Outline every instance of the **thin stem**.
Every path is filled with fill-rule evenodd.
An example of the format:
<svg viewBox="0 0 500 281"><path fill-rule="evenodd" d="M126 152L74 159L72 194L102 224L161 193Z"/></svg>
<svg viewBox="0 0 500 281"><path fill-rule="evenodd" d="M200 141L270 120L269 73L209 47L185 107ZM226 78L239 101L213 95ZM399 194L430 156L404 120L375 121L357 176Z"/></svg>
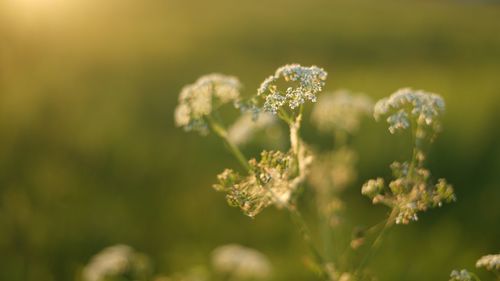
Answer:
<svg viewBox="0 0 500 281"><path fill-rule="evenodd" d="M330 275L327 270L325 270L326 261L314 244L312 240L312 235L306 223L301 214L296 207L287 203L286 207L289 212L294 223L298 229L304 241L308 247L315 261L319 265L320 273L322 279L331 280ZM302 165L301 161L303 160L301 156L301 141L299 132L300 130L302 118L303 106L301 105L299 109L299 113L295 116L294 120L289 119L288 115L285 117L290 121L285 120L289 124L290 132L290 140L292 151L296 157L298 171L298 177L304 177L304 171L302 171Z"/></svg>
<svg viewBox="0 0 500 281"><path fill-rule="evenodd" d="M471 272L469 272L472 277L477 281L481 281L481 280L475 273Z"/></svg>
<svg viewBox="0 0 500 281"><path fill-rule="evenodd" d="M298 229L303 239L307 245L315 260L318 264L321 270L320 274L322 278L327 279L329 278L329 273L324 269L325 261L318 250L316 248L312 241L310 231L302 216L295 206L291 206L288 202L284 202L284 206L289 212L295 225ZM230 151L237 159L240 163L249 173L253 172L247 160L238 147L231 142L228 138L226 129L210 115L208 115L207 120L211 128L224 142ZM283 111L282 120L283 118L290 125L291 133L291 139L293 138L292 150L298 155L299 144L300 140L298 135L298 131L300 127L301 115L300 113L294 122L287 113ZM272 190L268 189L271 195L276 198L277 197ZM292 134L292 125L294 129ZM263 185L264 189L265 185Z"/></svg>
<svg viewBox="0 0 500 281"><path fill-rule="evenodd" d="M248 163L248 161L239 148L230 141L228 137L226 129L210 115L208 115L207 118L209 124L211 128L224 142L226 146L229 150L236 158L243 167L249 172L253 171Z"/></svg>
<svg viewBox="0 0 500 281"><path fill-rule="evenodd" d="M332 231L331 218L331 213L324 213L324 208L326 208L329 202L331 202L335 196L332 194L332 190L336 187L332 185L332 188L327 190L321 194L317 193L318 214L321 220L320 225L322 236L324 252L326 257L329 261L338 259L333 250L334 245L338 244L338 241L335 241ZM347 139L347 135L344 131L337 130L334 134L334 138L333 151L337 151L346 145Z"/></svg>
<svg viewBox="0 0 500 281"><path fill-rule="evenodd" d="M288 210L294 223L298 229L302 238L307 245L315 261L320 267L321 271L320 270L321 278L328 279L329 277L328 272L324 269L325 264L325 260L321 254L314 245L310 231L301 214L296 208L297 207L288 205Z"/></svg>
<svg viewBox="0 0 500 281"><path fill-rule="evenodd" d="M321 231L323 251L325 255L325 257L329 262L332 261L332 234L331 230L330 219L331 219L330 214L325 211L327 207L326 198L322 198L317 193L317 211L320 221L320 231ZM323 195L329 199L331 195L326 193L321 195Z"/></svg>
<svg viewBox="0 0 500 281"><path fill-rule="evenodd" d="M282 119L284 121L289 125L291 125L293 122L293 120L291 116L282 108L280 108L278 112L278 117Z"/></svg>
<svg viewBox="0 0 500 281"><path fill-rule="evenodd" d="M355 275L359 275L370 259L373 257L380 247L382 241L385 235L390 228L394 223L394 217L395 217L397 213L393 210L387 219L386 224L385 222L384 226L375 239L370 248L365 256L362 260L355 272Z"/></svg>

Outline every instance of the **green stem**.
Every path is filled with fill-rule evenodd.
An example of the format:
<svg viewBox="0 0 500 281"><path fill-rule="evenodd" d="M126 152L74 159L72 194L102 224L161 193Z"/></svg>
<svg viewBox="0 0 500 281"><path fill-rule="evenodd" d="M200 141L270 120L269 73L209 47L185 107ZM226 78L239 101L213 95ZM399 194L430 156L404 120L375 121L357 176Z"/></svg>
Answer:
<svg viewBox="0 0 500 281"><path fill-rule="evenodd" d="M314 244L312 240L312 235L306 223L301 214L294 205L286 204L286 207L290 214L295 225L298 229L302 238L308 247L315 261L320 269L321 278L325 280L331 280L331 276L326 269L326 261ZM286 117L289 121L285 120L289 124L290 130L290 140L292 152L294 153L296 158L298 171L298 177L304 177L304 171L302 171L301 164L302 159L301 156L301 147L300 149L301 141L299 131L301 126L303 106L300 105L299 112L292 121L287 114Z"/></svg>
<svg viewBox="0 0 500 281"><path fill-rule="evenodd" d="M473 272L469 272L473 278L477 281L481 281L481 279L474 273Z"/></svg>
<svg viewBox="0 0 500 281"><path fill-rule="evenodd" d="M373 257L380 247L380 246L385 235L390 228L394 223L394 217L395 217L397 213L393 210L387 219L386 224L385 222L384 226L375 239L370 248L365 256L362 260L358 267L355 271L355 276L361 274L361 272L371 258Z"/></svg>
<svg viewBox="0 0 500 281"><path fill-rule="evenodd" d="M211 128L224 142L226 146L229 150L236 158L243 167L249 172L253 171L248 163L248 161L239 148L230 141L228 137L226 129L210 115L208 115L207 118L209 124Z"/></svg>
<svg viewBox="0 0 500 281"><path fill-rule="evenodd" d="M310 231L301 214L296 208L296 207L288 205L287 208L295 225L298 229L302 238L308 247L315 261L320 268L320 274L322 279L329 280L329 273L325 269L325 260L321 254L314 245Z"/></svg>
<svg viewBox="0 0 500 281"><path fill-rule="evenodd" d="M330 220L331 219L330 214L325 211L327 207L327 202L324 198L320 198L318 193L317 200L317 210L320 221L320 231L321 231L323 251L327 260L331 262L333 258L332 255L332 233L331 229ZM329 199L331 194L322 194Z"/></svg>

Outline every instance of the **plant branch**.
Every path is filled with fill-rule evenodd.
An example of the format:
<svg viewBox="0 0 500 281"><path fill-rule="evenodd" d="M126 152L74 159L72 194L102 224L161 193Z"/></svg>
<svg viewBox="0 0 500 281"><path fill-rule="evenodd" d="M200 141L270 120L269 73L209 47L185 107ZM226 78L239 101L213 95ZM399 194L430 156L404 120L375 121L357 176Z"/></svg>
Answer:
<svg viewBox="0 0 500 281"><path fill-rule="evenodd" d="M249 172L253 171L248 163L248 161L239 148L229 140L226 129L210 115L207 116L208 123L211 128L224 142L229 151L233 154L241 165Z"/></svg>
<svg viewBox="0 0 500 281"><path fill-rule="evenodd" d="M394 223L394 219L397 213L396 211L392 210L386 222L376 238L375 239L370 248L365 256L362 260L358 267L355 271L354 275L359 275L363 269L367 264L369 260L373 257L380 247L382 241L385 235L389 229Z"/></svg>

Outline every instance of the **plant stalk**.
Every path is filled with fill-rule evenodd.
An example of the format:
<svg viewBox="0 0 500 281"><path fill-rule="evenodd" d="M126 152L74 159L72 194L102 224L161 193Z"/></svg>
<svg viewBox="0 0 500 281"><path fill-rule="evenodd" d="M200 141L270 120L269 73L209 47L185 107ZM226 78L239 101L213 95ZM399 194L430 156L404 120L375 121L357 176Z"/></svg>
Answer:
<svg viewBox="0 0 500 281"><path fill-rule="evenodd" d="M226 129L210 115L208 115L207 118L209 124L211 128L223 141L228 149L235 157L242 166L249 172L253 171L248 163L248 161L239 148L229 140Z"/></svg>

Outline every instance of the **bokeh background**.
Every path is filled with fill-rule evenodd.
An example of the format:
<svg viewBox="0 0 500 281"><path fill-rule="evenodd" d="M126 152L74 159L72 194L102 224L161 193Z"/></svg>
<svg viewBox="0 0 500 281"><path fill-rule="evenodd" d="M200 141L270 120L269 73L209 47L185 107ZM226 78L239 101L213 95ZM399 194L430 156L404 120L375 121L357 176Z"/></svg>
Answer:
<svg viewBox="0 0 500 281"><path fill-rule="evenodd" d="M316 64L329 71L328 90L347 88L368 94L375 99L388 95L399 87L412 86L440 93L447 101L444 129L433 148L428 164L435 176L447 178L456 188L458 202L422 215L420 222L393 229L371 266L381 280L446 280L453 268L473 269L476 258L500 250L500 1L390 1L386 0L302 1L289 0L267 1L72 0L3 0L0 4L0 280L73 280L90 257L104 247L118 243L125 243L150 256L157 272L170 273L184 271L195 265L207 264L211 250L218 245L235 242L256 248L268 255L275 267L275 280L316 280L303 265L306 250L285 212L268 209L254 220L244 217L239 210L228 207L223 197L210 188L218 172L238 164L214 136L203 137L174 128L173 113L180 88L205 73L218 72L237 75L245 85L244 95L253 95L259 83L279 66L287 63ZM384 125L368 119L353 144L360 153L358 182L345 194L349 219L367 226L380 221L388 212L383 206L373 206L360 193L360 185L368 178L389 174L388 163L409 156L409 145L404 136L390 136ZM314 225L314 216L306 193L303 204L309 222ZM329 142L327 137L311 133L307 140L320 144ZM246 155L256 155L263 146L255 144L245 148ZM494 279L485 272L476 270L485 281ZM306 121L305 132L313 131Z"/></svg>

